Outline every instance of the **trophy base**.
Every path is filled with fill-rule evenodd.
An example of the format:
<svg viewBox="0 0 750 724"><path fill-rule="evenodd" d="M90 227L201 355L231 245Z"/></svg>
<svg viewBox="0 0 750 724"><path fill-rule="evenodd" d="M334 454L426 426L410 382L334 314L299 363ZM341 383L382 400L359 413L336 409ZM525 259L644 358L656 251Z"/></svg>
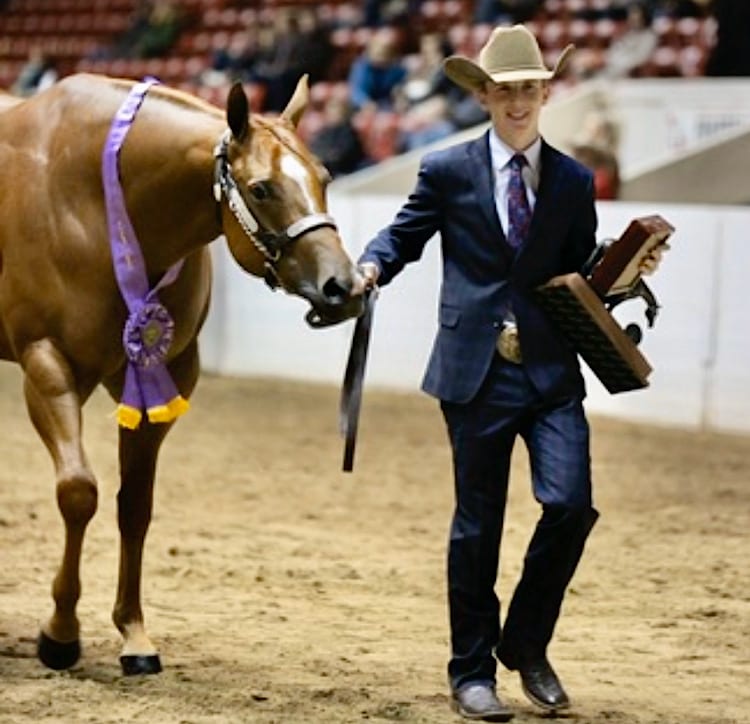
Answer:
<svg viewBox="0 0 750 724"><path fill-rule="evenodd" d="M536 299L548 315L563 333L607 390L613 394L648 387L648 377L652 369L635 344L617 323L587 281L577 272L556 277L535 291Z"/></svg>

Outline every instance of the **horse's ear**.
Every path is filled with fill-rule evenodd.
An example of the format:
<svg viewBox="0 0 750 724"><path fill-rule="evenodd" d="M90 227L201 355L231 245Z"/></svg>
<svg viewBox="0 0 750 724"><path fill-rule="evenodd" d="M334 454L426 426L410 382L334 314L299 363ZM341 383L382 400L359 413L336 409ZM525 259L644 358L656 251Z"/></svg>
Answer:
<svg viewBox="0 0 750 724"><path fill-rule="evenodd" d="M308 74L304 74L299 80L293 95L286 107L281 114L281 118L289 120L295 128L298 124L309 102Z"/></svg>
<svg viewBox="0 0 750 724"><path fill-rule="evenodd" d="M248 114L249 116L249 104L241 82L236 82L233 85L228 96L227 105L227 119L229 127L234 137L240 142L244 141L248 133L249 127Z"/></svg>

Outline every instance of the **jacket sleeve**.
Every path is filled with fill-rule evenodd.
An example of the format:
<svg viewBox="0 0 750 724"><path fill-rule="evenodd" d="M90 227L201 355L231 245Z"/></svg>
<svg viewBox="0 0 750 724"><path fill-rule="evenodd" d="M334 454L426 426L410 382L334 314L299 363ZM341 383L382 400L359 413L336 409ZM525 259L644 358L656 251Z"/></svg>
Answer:
<svg viewBox="0 0 750 724"><path fill-rule="evenodd" d="M390 282L403 268L406 264L417 260L421 257L425 244L440 230L442 223L442 193L439 181L439 165L436 161L434 154L429 154L422 160L415 188L390 225L382 230L369 242L358 262L373 262L381 269L378 283L382 286Z"/></svg>
<svg viewBox="0 0 750 724"><path fill-rule="evenodd" d="M568 238L568 246L566 257L570 263L570 268L565 270L566 273L580 271L594 250L596 243L597 216L595 206L595 196L593 174L587 171L584 180L585 191L581 196L580 207L573 216L574 220Z"/></svg>

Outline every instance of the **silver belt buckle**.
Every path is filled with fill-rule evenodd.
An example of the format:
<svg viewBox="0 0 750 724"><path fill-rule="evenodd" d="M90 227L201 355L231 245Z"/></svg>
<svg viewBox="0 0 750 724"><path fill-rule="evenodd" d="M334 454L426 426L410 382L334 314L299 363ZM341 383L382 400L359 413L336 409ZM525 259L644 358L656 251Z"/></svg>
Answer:
<svg viewBox="0 0 750 724"><path fill-rule="evenodd" d="M502 358L515 364L522 364L522 356L517 326L513 323L506 322L499 335L497 341L497 348L498 352Z"/></svg>

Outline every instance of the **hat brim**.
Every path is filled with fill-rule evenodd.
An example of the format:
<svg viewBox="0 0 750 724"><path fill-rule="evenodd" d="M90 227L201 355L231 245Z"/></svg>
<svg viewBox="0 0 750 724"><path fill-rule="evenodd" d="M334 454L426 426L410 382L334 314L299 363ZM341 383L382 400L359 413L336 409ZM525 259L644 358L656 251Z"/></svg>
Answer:
<svg viewBox="0 0 750 724"><path fill-rule="evenodd" d="M535 67L510 69L490 74L469 58L459 55L447 57L443 63L444 73L456 84L469 91L479 91L484 90L486 82L500 83L505 82L517 82L527 80L548 80L559 76L575 48L572 44L564 49L558 58L553 69Z"/></svg>

